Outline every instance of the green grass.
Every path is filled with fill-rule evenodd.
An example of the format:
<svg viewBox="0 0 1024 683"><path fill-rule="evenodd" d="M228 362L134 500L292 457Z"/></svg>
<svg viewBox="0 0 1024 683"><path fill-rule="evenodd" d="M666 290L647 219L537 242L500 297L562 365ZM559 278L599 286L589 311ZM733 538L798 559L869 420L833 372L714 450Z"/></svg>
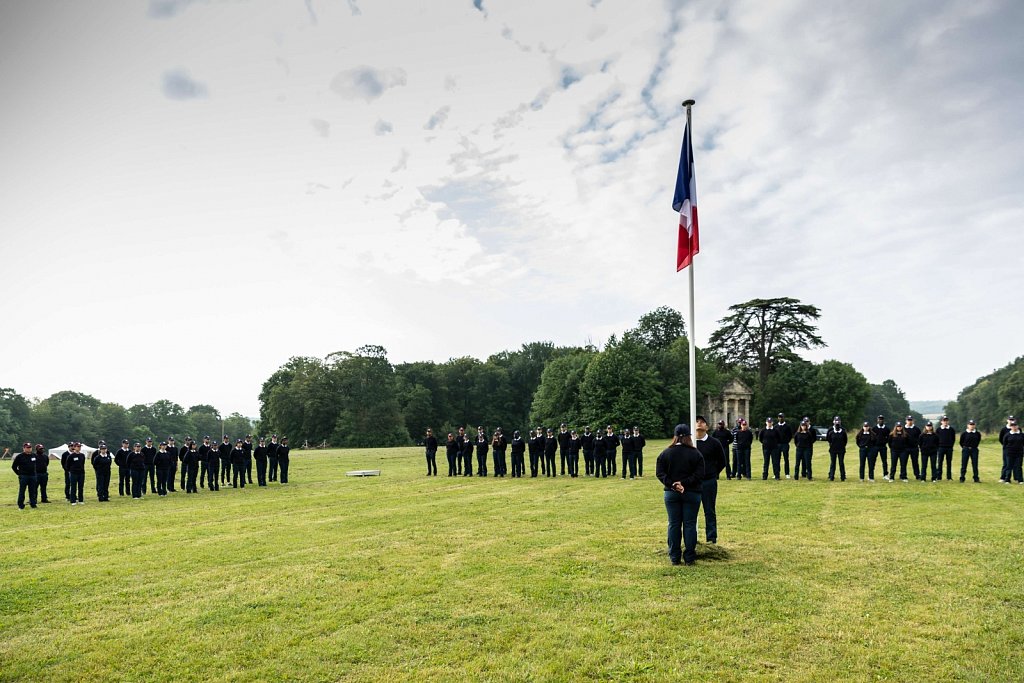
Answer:
<svg viewBox="0 0 1024 683"><path fill-rule="evenodd" d="M419 448L293 453L292 484L141 500L117 499L100 505L86 483L87 505L75 508L61 502L22 512L15 507L16 479L7 469L0 479L0 680L38 681L300 681L759 680L1024 680L1021 517L1024 486L997 485L998 446L982 446L983 484L856 482L856 455L847 458L853 481L830 483L825 480L828 458L820 443L814 456L819 481L721 481L719 500L720 546L699 545L697 567L672 567L665 556L665 513L653 463L661 444L649 445L645 479L425 479ZM346 478L346 469L382 468L381 478ZM61 480L50 488L61 499Z"/></svg>

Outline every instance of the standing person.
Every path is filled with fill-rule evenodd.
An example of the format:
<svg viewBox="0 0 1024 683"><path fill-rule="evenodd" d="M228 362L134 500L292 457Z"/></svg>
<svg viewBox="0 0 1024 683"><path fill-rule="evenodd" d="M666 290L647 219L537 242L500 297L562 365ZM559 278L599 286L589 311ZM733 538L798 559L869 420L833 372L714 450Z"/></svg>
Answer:
<svg viewBox="0 0 1024 683"><path fill-rule="evenodd" d="M567 463L569 442L571 437L566 423L560 423L560 430L557 436L558 448L561 464L561 475L565 477Z"/></svg>
<svg viewBox="0 0 1024 683"><path fill-rule="evenodd" d="M874 470L877 451L875 446L874 435L869 422L864 421L860 432L856 436L855 440L859 450L859 478L862 483L865 479L865 470L870 458L869 481L874 483Z"/></svg>
<svg viewBox="0 0 1024 683"><path fill-rule="evenodd" d="M38 486L36 456L31 442L24 442L22 452L14 456L11 463L11 468L18 477L19 485L17 504L19 509L24 510L25 506L26 490L28 494L30 508L37 508L38 500Z"/></svg>
<svg viewBox="0 0 1024 683"><path fill-rule="evenodd" d="M921 474L919 464L919 448L921 432L920 428L914 425L914 419L912 415L907 415L904 431L906 435L906 450L914 470L915 478L920 481L924 481L924 476Z"/></svg>
<svg viewBox="0 0 1024 683"><path fill-rule="evenodd" d="M544 452L546 443L544 426L539 426L534 430L536 435L535 440L535 445L540 462L541 475L546 477L548 473L547 470L547 462Z"/></svg>
<svg viewBox="0 0 1024 683"><path fill-rule="evenodd" d="M959 444L962 450L962 458L960 480L962 484L965 480L967 469L968 461L971 462L973 469L973 482L980 483L978 467L978 453L981 437L981 433L976 430L976 424L974 419L968 421L966 430L960 434Z"/></svg>
<svg viewBox="0 0 1024 683"><path fill-rule="evenodd" d="M156 449L153 445L153 441L152 437L147 437L142 450L145 460L146 471L151 493L157 492L157 487L155 465Z"/></svg>
<svg viewBox="0 0 1024 683"><path fill-rule="evenodd" d="M230 483L230 467L232 446L229 435L222 436L222 442L218 445L217 449L220 465L219 483L226 486Z"/></svg>
<svg viewBox="0 0 1024 683"><path fill-rule="evenodd" d="M165 497L168 492L168 485L171 471L170 468L172 461L178 462L178 454L169 451L166 442L161 442L159 448L154 458L154 464L153 468L156 473L157 484L156 493L161 497ZM182 473L186 474L186 467L182 461ZM190 441L190 449L195 447ZM186 459L188 456L188 452L186 452Z"/></svg>
<svg viewBox="0 0 1024 683"><path fill-rule="evenodd" d="M997 439L1002 447L1002 462L999 483L1006 483L1010 481L1011 475L1007 455L1005 443L1005 437L1010 431L1010 424L1015 421L1015 417L1011 414L1007 419L1005 425L1001 428Z"/></svg>
<svg viewBox="0 0 1024 683"><path fill-rule="evenodd" d="M49 456L42 444L36 444L35 451L37 457L36 462L36 473L37 481L40 497L40 503L50 503L47 492Z"/></svg>
<svg viewBox="0 0 1024 683"><path fill-rule="evenodd" d="M610 477L617 475L617 450L620 445L619 437L615 433L612 425L607 425L605 438L606 460L606 471Z"/></svg>
<svg viewBox="0 0 1024 683"><path fill-rule="evenodd" d="M925 424L925 429L919 440L919 445L921 453L922 473L922 481L926 481L928 466L931 466L932 474L931 481L936 482L941 479L941 470L937 472L938 436L935 432L933 423L929 421Z"/></svg>
<svg viewBox="0 0 1024 683"><path fill-rule="evenodd" d="M203 443L197 449L199 464L199 486L205 488L207 479L207 468L208 454L211 449L211 437L207 435L203 437ZM183 469L183 476L185 476L185 472Z"/></svg>
<svg viewBox="0 0 1024 683"><path fill-rule="evenodd" d="M813 448L817 438L817 432L811 428L809 417L804 417L794 435L794 440L796 460L794 472L795 479L799 481L802 470L807 481L812 481L812 468Z"/></svg>
<svg viewBox="0 0 1024 683"><path fill-rule="evenodd" d="M780 479L779 433L774 424L773 420L770 416L766 418L765 425L758 435L758 440L762 446L763 457L764 461L763 468L763 480L767 480L769 472L769 462L771 463L775 481Z"/></svg>
<svg viewBox="0 0 1024 683"><path fill-rule="evenodd" d="M283 436L277 452L280 471L280 484L288 484L288 477L290 458L290 449L287 436Z"/></svg>
<svg viewBox="0 0 1024 683"><path fill-rule="evenodd" d="M511 455L512 469L511 478L522 478L525 472L525 458L526 444L518 429L513 432L513 438L511 442Z"/></svg>
<svg viewBox="0 0 1024 683"><path fill-rule="evenodd" d="M248 484L253 484L252 475L253 451L252 435L246 435L242 445L245 452L245 473Z"/></svg>
<svg viewBox="0 0 1024 683"><path fill-rule="evenodd" d="M731 430L732 443L733 473L739 479L739 474L740 470L738 448L736 441L737 435L741 428L742 418L737 418L735 425Z"/></svg>
<svg viewBox="0 0 1024 683"><path fill-rule="evenodd" d="M426 433L424 442L427 471L426 476L437 476L436 459L436 454L438 447L438 442L433 433L432 428L428 427Z"/></svg>
<svg viewBox="0 0 1024 683"><path fill-rule="evenodd" d="M1009 470L1018 484L1024 484L1024 432L1022 432L1017 421L1014 420L1009 424L1010 430L1005 437L1004 442ZM1009 475L1004 483L1010 484Z"/></svg>
<svg viewBox="0 0 1024 683"><path fill-rule="evenodd" d="M449 432L447 436L446 449L446 455L449 468L448 477L456 476L457 472L456 465L456 460L460 457L458 444L453 434Z"/></svg>
<svg viewBox="0 0 1024 683"><path fill-rule="evenodd" d="M826 440L829 444L830 463L829 476L829 481L834 481L836 466L838 460L841 481L845 481L846 477L845 470L845 453L848 440L848 434L842 426L839 416L836 416L833 421L833 425L827 434Z"/></svg>
<svg viewBox="0 0 1024 683"><path fill-rule="evenodd" d="M581 441L579 436L575 429L570 431L570 439L568 447L568 469L570 478L577 478L578 474L579 455L581 447Z"/></svg>
<svg viewBox="0 0 1024 683"><path fill-rule="evenodd" d="M695 422L696 428L696 437L694 444L704 460L704 472L701 488L701 505L704 511L705 525L705 536L708 543L717 544L717 516L716 505L718 489L718 479L721 471L727 467L728 456L720 441L708 434L708 425L704 416L698 415Z"/></svg>
<svg viewBox="0 0 1024 683"><path fill-rule="evenodd" d="M597 478L607 477L608 473L607 462L607 443L605 435L599 433L595 435L594 444L594 477Z"/></svg>
<svg viewBox="0 0 1024 683"><path fill-rule="evenodd" d="M940 424L936 432L938 439L937 461L938 469L938 475L937 479L942 480L943 463L945 463L946 479L952 481L952 468L953 450L956 443L956 430L950 425L948 416L944 415L940 418Z"/></svg>
<svg viewBox="0 0 1024 683"><path fill-rule="evenodd" d="M621 432L620 441L622 449L622 473L621 477L625 479L627 475L627 469L629 469L630 478L635 478L635 462L633 448L632 433L630 429L624 427Z"/></svg>
<svg viewBox="0 0 1024 683"><path fill-rule="evenodd" d="M280 447L277 434L272 434L271 443L267 445L268 453L268 460L269 468L268 479L271 483L277 481L279 464L278 455L278 451Z"/></svg>
<svg viewBox="0 0 1024 683"><path fill-rule="evenodd" d="M183 488L186 493L198 493L197 482L197 476L199 473L201 456L194 442L190 444L190 448L181 464L182 466L182 471L186 476L186 483ZM265 454L264 456L264 467L265 465Z"/></svg>
<svg viewBox="0 0 1024 683"><path fill-rule="evenodd" d="M187 436L184 444L179 448L168 443L169 460L166 491L171 492L176 492L177 490L174 485L179 467L179 462L183 462L185 456L193 446L194 442L192 438ZM183 481L180 488L184 489L185 468L181 466Z"/></svg>
<svg viewBox="0 0 1024 683"><path fill-rule="evenodd" d="M554 477L557 475L555 465L556 461L557 439L552 429L547 429L543 452L546 465L547 477Z"/></svg>
<svg viewBox="0 0 1024 683"><path fill-rule="evenodd" d="M133 499L141 499L145 491L145 457L141 450L142 446L139 442L135 442L132 450L128 457L128 465L131 481L131 493Z"/></svg>
<svg viewBox="0 0 1024 683"><path fill-rule="evenodd" d="M738 429L735 433L734 438L734 442L736 450L737 464L736 472L737 474L737 479L751 479L751 452L753 440L753 433L750 431L748 423L745 419L740 419L738 425Z"/></svg>
<svg viewBox="0 0 1024 683"><path fill-rule="evenodd" d="M62 454L60 458L61 465L64 475L64 480L65 484L64 488L65 492L65 499L69 502L71 501L70 488L70 475L67 463L73 451L73 442L69 442L67 449Z"/></svg>
<svg viewBox="0 0 1024 683"><path fill-rule="evenodd" d="M637 477L642 478L643 476L643 450L646 445L646 440L641 434L638 426L633 426L633 450L637 468Z"/></svg>
<svg viewBox="0 0 1024 683"><path fill-rule="evenodd" d="M669 557L673 565L679 565L682 559L686 565L693 565L696 559L697 530L696 525L701 503L701 493L704 476L704 462L699 452L694 446L688 425L680 424L675 427L673 441L658 457L656 464L656 476L665 488L663 496L668 518L667 540ZM680 539L684 547L680 550Z"/></svg>
<svg viewBox="0 0 1024 683"><path fill-rule="evenodd" d="M84 504L85 456L81 451L81 444L78 442L73 442L67 463L70 482L70 499L71 505Z"/></svg>
<svg viewBox="0 0 1024 683"><path fill-rule="evenodd" d="M460 452L460 460L462 464L462 472L461 476L466 477L473 477L473 466L472 464L474 448L474 443L468 436L464 436Z"/></svg>
<svg viewBox="0 0 1024 683"><path fill-rule="evenodd" d="M257 478L258 486L265 487L267 484L266 476L267 470L267 448L265 438L260 437L254 452L254 457L256 462ZM436 463L435 465L435 476L436 474Z"/></svg>
<svg viewBox="0 0 1024 683"><path fill-rule="evenodd" d="M590 477L594 472L594 445L595 437L589 425L585 425L581 437L580 437L585 467L585 475Z"/></svg>
<svg viewBox="0 0 1024 683"><path fill-rule="evenodd" d="M497 427L492 438L491 448L493 456L494 472L494 476L504 478L507 473L507 469L506 452L508 443L504 435L501 427Z"/></svg>
<svg viewBox="0 0 1024 683"><path fill-rule="evenodd" d="M467 439L464 427L460 426L457 431L456 440L458 447L458 456L456 459L456 469L457 475L461 476L463 472L462 471L464 459L465 446Z"/></svg>
<svg viewBox="0 0 1024 683"><path fill-rule="evenodd" d="M727 479L731 480L735 472L735 454L733 457L733 466L729 467L728 458L733 440L733 435L731 431L727 429L725 420L719 420L715 429L710 435L719 441L722 446L725 453L727 462L725 470L727 475Z"/></svg>
<svg viewBox="0 0 1024 683"><path fill-rule="evenodd" d="M99 502L109 502L109 489L113 459L109 452L106 444L101 441L98 445L98 450L93 453L91 457L91 463L94 469L94 474L96 481L96 488L97 498Z"/></svg>
<svg viewBox="0 0 1024 683"><path fill-rule="evenodd" d="M219 458L217 449L211 446L206 452L206 456L200 456L202 462L206 462L206 468L207 488L211 491L219 491Z"/></svg>
<svg viewBox="0 0 1024 683"><path fill-rule="evenodd" d="M244 488L246 483L245 464L247 457L243 444L243 440L239 437L229 455L232 471L232 488Z"/></svg>
<svg viewBox="0 0 1024 683"><path fill-rule="evenodd" d="M895 478L896 458L893 454L891 466L887 463L887 447L889 443L890 431L886 424L884 415L878 415L876 419L876 424L872 429L875 436L875 445L881 460L884 481L888 481Z"/></svg>
<svg viewBox="0 0 1024 683"><path fill-rule="evenodd" d="M541 451L538 451L539 442L535 430L531 430L529 434L528 446L530 462L531 478L536 478L538 475L538 463L542 458Z"/></svg>
<svg viewBox="0 0 1024 683"><path fill-rule="evenodd" d="M477 439L475 444L475 448L477 463L477 474L481 477L488 477L487 464L489 449L489 439L481 426L478 430Z"/></svg>
<svg viewBox="0 0 1024 683"><path fill-rule="evenodd" d="M119 496L131 496L131 488L130 471L128 465L128 458L131 453L131 449L129 444L129 440L126 438L122 440L120 449L114 454L114 462L118 469L119 481Z"/></svg>
<svg viewBox="0 0 1024 683"><path fill-rule="evenodd" d="M792 426L786 421L783 413L779 411L776 426L779 438L778 450L784 462L784 474L786 479L790 479L790 463L789 459L790 443L793 439L794 433Z"/></svg>
<svg viewBox="0 0 1024 683"><path fill-rule="evenodd" d="M900 469L899 479L903 482L907 482L907 462L908 458L907 439L904 424L896 424L889 437L889 442L892 460L890 470L890 481L896 481L896 464L899 463Z"/></svg>

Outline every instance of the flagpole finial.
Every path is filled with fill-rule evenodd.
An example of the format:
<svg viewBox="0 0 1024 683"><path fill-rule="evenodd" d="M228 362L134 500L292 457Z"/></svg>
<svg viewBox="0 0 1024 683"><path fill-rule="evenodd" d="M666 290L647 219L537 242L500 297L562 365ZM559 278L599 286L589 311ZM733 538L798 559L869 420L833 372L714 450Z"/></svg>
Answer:
<svg viewBox="0 0 1024 683"><path fill-rule="evenodd" d="M692 99L688 99L682 102L682 106L687 107L689 107L695 104L695 100Z"/></svg>

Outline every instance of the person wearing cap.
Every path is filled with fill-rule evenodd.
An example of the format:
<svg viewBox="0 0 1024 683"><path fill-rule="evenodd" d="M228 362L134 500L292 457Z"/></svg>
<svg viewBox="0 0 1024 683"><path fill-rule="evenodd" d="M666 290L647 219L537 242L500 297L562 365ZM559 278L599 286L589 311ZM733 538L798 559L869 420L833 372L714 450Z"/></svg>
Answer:
<svg viewBox="0 0 1024 683"><path fill-rule="evenodd" d="M1016 421L1014 415L1009 415L1005 424L1001 429L999 433L998 440L1002 447L1002 463L999 483L1006 483L1010 481L1011 475L1011 470L1006 450L1005 439L1006 435L1011 431L1011 424Z"/></svg>
<svg viewBox="0 0 1024 683"><path fill-rule="evenodd" d="M487 477L487 463L490 446L489 440L483 428L479 427L474 445L477 463L477 474L481 477Z"/></svg>
<svg viewBox="0 0 1024 683"><path fill-rule="evenodd" d="M557 436L558 448L561 466L561 475L566 477L567 469L568 447L571 436L568 429L567 424L563 422L560 425L559 432Z"/></svg>
<svg viewBox="0 0 1024 683"><path fill-rule="evenodd" d="M606 425L605 445L606 453L606 470L611 477L617 475L617 451L620 445L620 439L615 433L612 425Z"/></svg>
<svg viewBox="0 0 1024 683"><path fill-rule="evenodd" d="M147 437L143 446L142 450L145 460L145 466L147 478L149 482L149 493L157 493L157 488L155 464L156 448L154 447L152 437Z"/></svg>
<svg viewBox="0 0 1024 683"><path fill-rule="evenodd" d="M668 518L667 540L669 557L673 565L678 565L682 560L687 565L693 565L696 559L697 531L697 519L701 505L702 485L705 472L704 460L692 440L689 425L679 423L675 428L672 442L658 457L656 463L656 475L664 488L663 498ZM683 548L679 549L681 539Z"/></svg>
<svg viewBox="0 0 1024 683"><path fill-rule="evenodd" d="M629 471L630 478L635 478L635 457L634 453L631 428L623 427L619 438L622 451L621 459L622 471L621 477L625 479L627 475L627 468Z"/></svg>
<svg viewBox="0 0 1024 683"><path fill-rule="evenodd" d="M857 434L855 440L857 446L859 450L859 478L861 482L865 482L865 468L870 464L868 468L868 481L874 482L875 463L877 455L874 433L869 422L863 421L862 428Z"/></svg>
<svg viewBox="0 0 1024 683"><path fill-rule="evenodd" d="M556 463L557 439L552 429L546 429L546 438L544 442L544 448L543 453L548 477L554 477L557 475L555 463Z"/></svg>
<svg viewBox="0 0 1024 683"><path fill-rule="evenodd" d="M809 418L805 416L794 434L795 456L794 478L799 481L802 471L805 478L809 481L813 480L812 462L814 445L817 440L817 432L812 429Z"/></svg>
<svg viewBox="0 0 1024 683"><path fill-rule="evenodd" d="M581 446L581 442L579 435L574 428L570 433L570 438L568 448L568 471L571 478L578 478L578 463Z"/></svg>
<svg viewBox="0 0 1024 683"><path fill-rule="evenodd" d="M81 444L78 442L74 442L71 447L71 451L67 463L70 482L69 497L72 505L80 504L84 504L85 461L86 461L85 455L81 452Z"/></svg>
<svg viewBox="0 0 1024 683"><path fill-rule="evenodd" d="M1017 421L1013 420L1009 426L1010 430L1006 435L1004 441L1004 445L1006 452L1009 471L1018 484L1024 484L1024 432L1022 432ZM1004 483L1010 484L1010 475L1008 474Z"/></svg>
<svg viewBox="0 0 1024 683"><path fill-rule="evenodd" d="M199 487L205 488L207 479L207 468L208 454L211 449L211 437L207 435L203 437L203 442L197 449L199 464Z"/></svg>
<svg viewBox="0 0 1024 683"><path fill-rule="evenodd" d="M135 442L127 460L131 481L131 493L133 499L141 499L145 492L145 475L146 473L144 456L141 449L141 443Z"/></svg>
<svg viewBox="0 0 1024 683"><path fill-rule="evenodd" d="M49 456L42 444L36 444L34 450L36 454L36 475L39 494L39 503L50 503L47 492Z"/></svg>
<svg viewBox="0 0 1024 683"><path fill-rule="evenodd" d="M898 462L900 470L899 480L903 482L907 482L907 463L908 459L907 438L905 427L902 423L897 423L890 434L889 439L892 461L892 466L890 469L890 482L897 480L896 466Z"/></svg>
<svg viewBox="0 0 1024 683"><path fill-rule="evenodd" d="M593 465L594 471L593 476L596 478L608 477L606 435L600 432L596 432L594 440L594 446Z"/></svg>
<svg viewBox="0 0 1024 683"><path fill-rule="evenodd" d="M70 441L66 450L62 454L60 458L61 467L64 473L65 491L65 499L69 502L71 501L70 490L70 474L68 470L67 462L74 450L73 445L74 441Z"/></svg>
<svg viewBox="0 0 1024 683"><path fill-rule="evenodd" d="M245 452L245 459L244 466L247 483L251 485L253 484L252 476L253 450L252 436L247 434L242 443L242 447Z"/></svg>
<svg viewBox="0 0 1024 683"><path fill-rule="evenodd" d="M38 486L36 456L31 442L24 442L22 452L14 456L11 463L11 468L18 477L19 489L17 500L18 509L25 509L26 490L28 494L28 501L31 508L37 508L38 502Z"/></svg>
<svg viewBox="0 0 1024 683"><path fill-rule="evenodd" d="M200 454L200 463L205 461L206 465L205 472L206 470L207 488L211 491L219 491L219 457L217 448L211 446L206 452L205 457Z"/></svg>
<svg viewBox="0 0 1024 683"><path fill-rule="evenodd" d="M168 450L166 442L161 442L158 450L154 458L154 469L156 473L157 483L156 493L161 497L167 496L168 488L171 462L177 461L179 457L177 453L172 453ZM182 473L186 474L186 468L183 462ZM189 452L186 451L186 458Z"/></svg>
<svg viewBox="0 0 1024 683"><path fill-rule="evenodd" d="M473 477L472 459L473 461L474 443L472 438L467 435L463 435L463 440L461 444L457 465L461 464L461 472L460 476L467 477Z"/></svg>
<svg viewBox="0 0 1024 683"><path fill-rule="evenodd" d="M881 461L883 473L883 477L885 481L891 481L890 476L895 479L896 465L896 457L894 452L892 456L891 468L888 462L888 455L887 451L889 443L890 433L890 429L887 427L884 415L878 415L876 419L876 423L872 428L875 438L875 446Z"/></svg>
<svg viewBox="0 0 1024 683"><path fill-rule="evenodd" d="M701 506L704 512L705 526L705 536L707 543L717 544L717 516L716 505L718 489L718 479L722 470L726 468L728 459L725 450L719 441L708 434L708 425L706 419L701 415L697 415L695 419L696 432L694 444L704 460L704 473L701 488Z"/></svg>
<svg viewBox="0 0 1024 683"><path fill-rule="evenodd" d="M456 476L457 470L456 465L456 461L460 456L458 443L453 433L449 432L447 436L446 447L446 456L449 468L448 473L448 477Z"/></svg>
<svg viewBox="0 0 1024 683"><path fill-rule="evenodd" d="M926 481L928 477L928 467L931 466L932 474L931 481L935 482L941 479L941 472L936 472L937 467L938 438L932 422L928 421L925 426L925 428L919 439L919 446L921 454L921 461L922 473L921 480Z"/></svg>
<svg viewBox="0 0 1024 683"><path fill-rule="evenodd" d="M964 483L966 475L969 460L971 462L973 471L973 482L980 483L978 464L978 457L979 447L982 435L976 428L975 420L972 419L968 421L966 430L960 434L959 444L962 450L962 457L960 477L959 482Z"/></svg>
<svg viewBox="0 0 1024 683"><path fill-rule="evenodd" d="M906 436L906 444L905 449L912 466L916 479L924 482L924 478L920 471L919 456L921 429L914 424L914 417L908 414L904 426L904 432Z"/></svg>
<svg viewBox="0 0 1024 683"><path fill-rule="evenodd" d="M937 466L938 466L938 479L942 479L942 471L945 469L947 480L952 480L952 468L953 452L956 441L956 430L950 425L948 416L944 415L940 418L939 427L935 430L938 437Z"/></svg>
<svg viewBox="0 0 1024 683"><path fill-rule="evenodd" d="M459 426L455 438L458 449L456 460L456 472L458 476L462 476L463 472L463 466L465 454L466 443L468 439L464 426Z"/></svg>
<svg viewBox="0 0 1024 683"><path fill-rule="evenodd" d="M109 502L109 488L113 463L113 458L109 452L106 443L101 441L98 445L98 450L93 453L91 457L91 463L93 467L96 481L96 488L97 498L99 502Z"/></svg>
<svg viewBox="0 0 1024 683"><path fill-rule="evenodd" d="M734 435L734 442L736 450L737 465L734 469L737 479L751 479L751 454L753 439L753 432L749 429L749 425L746 420L741 418L738 422L738 428Z"/></svg>
<svg viewBox="0 0 1024 683"><path fill-rule="evenodd" d="M193 440L189 445L189 449L181 463L182 472L186 477L186 484L182 487L186 494L198 492L197 483L197 479L200 469L200 463L201 457L196 444Z"/></svg>
<svg viewBox="0 0 1024 683"><path fill-rule="evenodd" d="M245 469L246 453L244 448L242 438L237 438L234 446L229 455L232 472L232 488L244 488L246 483Z"/></svg>
<svg viewBox="0 0 1024 683"><path fill-rule="evenodd" d="M727 479L731 480L735 472L735 455L733 451L733 463L731 468L729 465L729 459L728 455L732 450L733 434L726 426L725 420L719 420L714 431L711 433L711 437L717 439L721 444L724 450L727 455L726 470Z"/></svg>
<svg viewBox="0 0 1024 683"><path fill-rule="evenodd" d="M538 435L538 430L534 429L529 432L528 446L531 474L531 478L537 478L539 468L538 464L546 470L543 461L543 437Z"/></svg>
<svg viewBox="0 0 1024 683"><path fill-rule="evenodd" d="M290 448L287 436L283 436L278 449L278 461L280 472L280 484L288 484L288 477L290 457Z"/></svg>
<svg viewBox="0 0 1024 683"><path fill-rule="evenodd" d="M785 419L784 413L780 412L777 417L776 428L779 438L778 450L783 462L783 470L786 479L790 479L790 463L789 459L790 445L794 435L793 427Z"/></svg>
<svg viewBox="0 0 1024 683"><path fill-rule="evenodd" d="M228 435L222 436L222 443L218 445L217 449L220 465L219 483L226 486L230 483L230 474L231 452L233 449L232 444Z"/></svg>
<svg viewBox="0 0 1024 683"><path fill-rule="evenodd" d="M512 470L511 475L512 478L522 478L525 473L525 462L526 442L523 438L519 430L514 430L512 440L510 444L510 453Z"/></svg>
<svg viewBox="0 0 1024 683"><path fill-rule="evenodd" d="M130 471L128 467L128 456L131 454L130 441L126 438L121 441L121 446L114 456L114 462L118 469L119 481L119 496L131 495L131 488Z"/></svg>
<svg viewBox="0 0 1024 683"><path fill-rule="evenodd" d="M758 435L758 439L762 446L763 456L764 461L763 468L763 480L767 480L769 472L769 461L771 464L775 480L780 480L779 433L774 424L773 417L766 417L765 426Z"/></svg>
<svg viewBox="0 0 1024 683"><path fill-rule="evenodd" d="M265 438L260 437L254 451L254 458L256 463L257 477L257 485L263 487L267 486L267 448ZM436 475L436 464L435 466L435 477Z"/></svg>
<svg viewBox="0 0 1024 683"><path fill-rule="evenodd" d="M589 425L585 425L580 436L581 448L583 455L586 476L591 476L594 472L594 459L595 437L594 433L592 433Z"/></svg>
<svg viewBox="0 0 1024 683"><path fill-rule="evenodd" d="M438 442L433 432L432 428L428 427L426 433L424 442L427 471L426 476L437 476L436 459L436 454L438 447Z"/></svg>
<svg viewBox="0 0 1024 683"><path fill-rule="evenodd" d="M508 472L507 468L506 453L508 443L501 427L497 427L492 437L491 446L494 468L494 476L504 478Z"/></svg>
<svg viewBox="0 0 1024 683"><path fill-rule="evenodd" d="M643 450L646 445L646 439L641 434L638 426L634 426L632 431L633 441L633 451L637 469L637 478L643 478ZM728 464L726 468L728 472Z"/></svg>
<svg viewBox="0 0 1024 683"><path fill-rule="evenodd" d="M278 441L278 434L272 434L270 442L267 444L268 466L268 481L273 482L277 480L278 466L278 461L277 452L280 445Z"/></svg>
<svg viewBox="0 0 1024 683"><path fill-rule="evenodd" d="M837 460L838 462L841 481L845 481L846 477L845 470L845 453L848 440L848 434L842 426L839 416L836 416L833 421L833 425L826 435L826 439L829 444L830 463L829 476L829 481L834 481Z"/></svg>

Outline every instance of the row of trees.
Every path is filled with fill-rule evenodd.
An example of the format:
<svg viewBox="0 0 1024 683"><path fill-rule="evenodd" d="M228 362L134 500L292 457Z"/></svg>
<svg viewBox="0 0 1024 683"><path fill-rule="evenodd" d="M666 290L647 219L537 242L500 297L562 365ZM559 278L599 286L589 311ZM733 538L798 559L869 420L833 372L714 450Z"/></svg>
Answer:
<svg viewBox="0 0 1024 683"><path fill-rule="evenodd" d="M979 379L961 391L955 400L946 406L946 413L955 424L964 425L968 419L976 419L979 429L986 432L997 431L1005 424L1004 419L1011 414L1024 420L1024 355L1005 366Z"/></svg>
<svg viewBox="0 0 1024 683"><path fill-rule="evenodd" d="M161 441L173 434L178 440L187 435L196 437L208 434L217 438L223 433L234 437L254 433L254 422L237 413L224 417L211 405L196 405L186 409L171 401L161 400L148 404L139 404L126 408L116 403L104 402L90 395L73 391L60 391L38 402L31 402L11 388L0 388L0 444L10 447L23 441L39 442L52 447L75 439L94 446L100 439L117 443L123 438L142 442L149 436Z"/></svg>

